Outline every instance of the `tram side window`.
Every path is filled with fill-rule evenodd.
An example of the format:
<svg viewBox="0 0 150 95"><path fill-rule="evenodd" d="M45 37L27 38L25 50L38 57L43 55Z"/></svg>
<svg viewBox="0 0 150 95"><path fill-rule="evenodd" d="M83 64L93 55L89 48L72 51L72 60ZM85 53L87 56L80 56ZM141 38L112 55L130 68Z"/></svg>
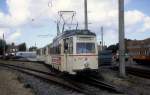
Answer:
<svg viewBox="0 0 150 95"><path fill-rule="evenodd" d="M71 38L73 37L69 38L69 42L68 47L69 51L68 52L69 54L73 54L73 38Z"/></svg>
<svg viewBox="0 0 150 95"><path fill-rule="evenodd" d="M44 55L46 55L46 48L44 48Z"/></svg>
<svg viewBox="0 0 150 95"><path fill-rule="evenodd" d="M73 38L72 37L70 38L64 39L64 54L67 50L67 53L72 54L73 54Z"/></svg>
<svg viewBox="0 0 150 95"><path fill-rule="evenodd" d="M61 54L61 45L60 44L54 47L51 47L50 50L50 54Z"/></svg>
<svg viewBox="0 0 150 95"><path fill-rule="evenodd" d="M49 56L51 54L50 51L51 53L50 48L49 46L48 51Z"/></svg>
<svg viewBox="0 0 150 95"><path fill-rule="evenodd" d="M44 55L44 49L40 50L42 51L42 55Z"/></svg>
<svg viewBox="0 0 150 95"><path fill-rule="evenodd" d="M40 48L39 53L39 55L42 55L42 52Z"/></svg>
<svg viewBox="0 0 150 95"><path fill-rule="evenodd" d="M59 44L58 47L58 54L61 54L61 44Z"/></svg>
<svg viewBox="0 0 150 95"><path fill-rule="evenodd" d="M54 48L52 46L50 49L50 54L54 54Z"/></svg>
<svg viewBox="0 0 150 95"><path fill-rule="evenodd" d="M50 54L53 54L54 50L53 52L53 47L51 47L50 50Z"/></svg>
<svg viewBox="0 0 150 95"><path fill-rule="evenodd" d="M38 49L36 52L37 55L40 55L40 53Z"/></svg>
<svg viewBox="0 0 150 95"><path fill-rule="evenodd" d="M64 39L64 52L65 54L67 50L68 52L68 46L67 39Z"/></svg>
<svg viewBox="0 0 150 95"><path fill-rule="evenodd" d="M39 55L38 51L40 50L38 50L37 49L36 54Z"/></svg>
<svg viewBox="0 0 150 95"><path fill-rule="evenodd" d="M69 48L69 54L73 54L73 43L70 43Z"/></svg>
<svg viewBox="0 0 150 95"><path fill-rule="evenodd" d="M40 50L37 51L38 55L42 55L41 54Z"/></svg>
<svg viewBox="0 0 150 95"><path fill-rule="evenodd" d="M61 52L61 45L57 45L55 48L55 54L60 54Z"/></svg>

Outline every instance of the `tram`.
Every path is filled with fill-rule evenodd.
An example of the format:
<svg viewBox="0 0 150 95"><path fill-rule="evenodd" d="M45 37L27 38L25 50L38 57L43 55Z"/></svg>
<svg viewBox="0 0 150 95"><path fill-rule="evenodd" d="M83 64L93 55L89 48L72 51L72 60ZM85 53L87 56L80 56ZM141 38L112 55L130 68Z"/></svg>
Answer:
<svg viewBox="0 0 150 95"><path fill-rule="evenodd" d="M68 30L58 35L54 38L52 43L44 47L37 50L37 57L38 61L42 61L50 65L57 70L62 72L66 72L70 74L76 74L81 72L86 71L94 72L98 70L98 54L96 38L96 34L88 30L79 30L75 29L77 30Z"/></svg>

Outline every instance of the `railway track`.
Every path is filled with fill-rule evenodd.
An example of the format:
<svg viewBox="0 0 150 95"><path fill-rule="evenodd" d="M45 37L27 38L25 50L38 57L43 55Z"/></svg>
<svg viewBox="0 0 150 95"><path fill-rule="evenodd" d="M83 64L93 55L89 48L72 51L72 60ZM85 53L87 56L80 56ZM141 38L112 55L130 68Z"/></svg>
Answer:
<svg viewBox="0 0 150 95"><path fill-rule="evenodd" d="M102 89L107 90L111 92L122 93L118 90L117 89L117 88L103 81L100 81L100 80L93 77L88 77L86 81L86 83L90 84L91 85Z"/></svg>
<svg viewBox="0 0 150 95"><path fill-rule="evenodd" d="M13 65L5 63L0 63L0 66L10 67L21 68L19 69L24 69L37 72L42 73L48 75L55 75L55 73L51 72L47 72L35 69L25 67L16 65Z"/></svg>
<svg viewBox="0 0 150 95"><path fill-rule="evenodd" d="M129 74L141 77L145 78L150 79L150 70L142 68L138 68L129 66L126 67L126 72ZM116 71L120 70L119 69L118 66L116 66L114 67L110 68Z"/></svg>
<svg viewBox="0 0 150 95"><path fill-rule="evenodd" d="M83 93L86 95L92 95L92 93L86 90L85 90L79 86L74 85L60 78L56 77L55 76L51 74L47 74L47 73L32 69L19 66L13 65L2 63L0 63L0 66L3 67L4 67L14 70L27 74L31 75L38 78L48 81L51 81L58 84L68 88L71 89L72 89L78 92Z"/></svg>
<svg viewBox="0 0 150 95"><path fill-rule="evenodd" d="M117 89L113 86L109 84L94 78L95 77L85 77L87 78L80 77L80 83L79 81L71 80L68 81L68 79L71 79L69 78L68 77L67 81L61 77L56 76L55 73L51 73L38 70L34 69L21 66L13 65L4 63L0 63L0 66L9 68L10 69L11 69L24 73L34 76L47 81L51 81L58 84L68 88L71 89L72 89L78 92L83 93L86 95L94 95L91 91L80 85L81 81L83 84L83 82L89 85L94 86L101 89L106 90L110 91L108 92L121 93L120 91L116 90ZM86 82L85 80L86 78Z"/></svg>
<svg viewBox="0 0 150 95"><path fill-rule="evenodd" d="M73 82L77 82L78 84L83 83L87 85L95 87L101 89L114 93L118 93L121 94L124 92L120 91L121 90L116 87L106 82L102 81L100 80L102 79L96 78L97 77L90 75L92 76L88 75L90 76L86 76L78 75L80 76L76 76L68 77L68 76L63 79L69 80L67 81L73 80Z"/></svg>
<svg viewBox="0 0 150 95"><path fill-rule="evenodd" d="M133 67L126 67L127 73L141 77L150 79L150 70L146 69L144 69Z"/></svg>

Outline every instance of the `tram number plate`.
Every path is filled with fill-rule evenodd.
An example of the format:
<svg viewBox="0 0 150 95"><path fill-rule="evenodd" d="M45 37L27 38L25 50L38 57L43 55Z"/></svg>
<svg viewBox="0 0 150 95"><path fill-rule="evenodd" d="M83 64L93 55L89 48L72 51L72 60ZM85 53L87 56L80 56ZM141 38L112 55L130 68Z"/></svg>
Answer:
<svg viewBox="0 0 150 95"><path fill-rule="evenodd" d="M55 64L61 64L61 57L52 57L52 63Z"/></svg>

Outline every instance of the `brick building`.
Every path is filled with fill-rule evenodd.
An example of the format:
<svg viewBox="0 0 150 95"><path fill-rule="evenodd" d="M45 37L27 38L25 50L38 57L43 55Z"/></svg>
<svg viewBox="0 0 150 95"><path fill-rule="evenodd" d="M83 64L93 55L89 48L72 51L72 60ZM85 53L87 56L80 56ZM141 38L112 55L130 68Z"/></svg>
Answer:
<svg viewBox="0 0 150 95"><path fill-rule="evenodd" d="M143 40L127 40L126 43L126 48L130 56L134 57L137 56L142 56L140 57L145 56L150 56L150 38Z"/></svg>

